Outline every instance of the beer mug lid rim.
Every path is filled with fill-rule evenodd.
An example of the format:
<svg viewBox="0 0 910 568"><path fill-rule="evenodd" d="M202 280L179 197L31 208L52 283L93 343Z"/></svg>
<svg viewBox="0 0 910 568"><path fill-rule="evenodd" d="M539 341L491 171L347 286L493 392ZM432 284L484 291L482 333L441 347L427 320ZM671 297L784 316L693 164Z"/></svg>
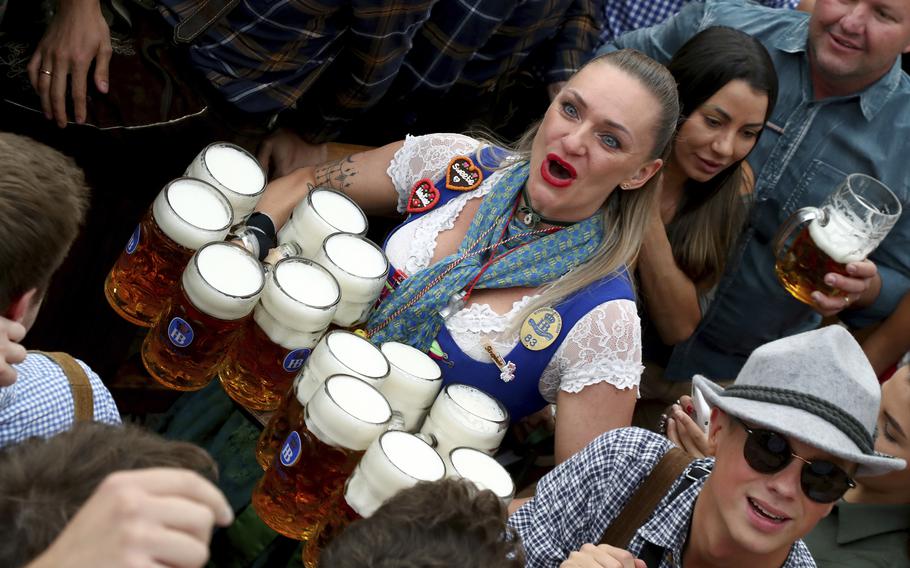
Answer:
<svg viewBox="0 0 910 568"><path fill-rule="evenodd" d="M337 232L327 235L321 246L322 252L339 270L356 278L368 279L372 280L379 279L384 279L388 276L389 270L389 261L384 251L380 246L363 236L351 233L341 232ZM377 269L375 274L366 274L353 272L347 267L341 265L329 252L330 241L337 241L339 240L354 240L363 243L378 252L379 256L378 258L382 258L383 265L381 270Z"/></svg>
<svg viewBox="0 0 910 568"><path fill-rule="evenodd" d="M329 226L338 229L338 232L361 236L366 234L368 227L368 221L362 209L351 197L341 192L329 187L316 187L307 194L306 200L308 205L317 216ZM343 227L337 227L327 219L325 217L314 204L313 199L314 194L321 194L331 193L336 195L352 205L355 210L359 212L361 229L357 231L351 230L341 230Z"/></svg>
<svg viewBox="0 0 910 568"><path fill-rule="evenodd" d="M208 232L215 233L229 229L233 223L233 210L229 201L215 186L204 180L188 177L179 177L168 182L163 189L167 206L179 219L193 227ZM183 186L189 186L196 185L206 189L222 206L227 218L223 225L214 227L201 225L197 219L189 219L178 204L178 199L172 192ZM156 222L160 225L161 221L156 219Z"/></svg>
<svg viewBox="0 0 910 568"><path fill-rule="evenodd" d="M496 423L507 423L509 419L508 412L503 404L496 398L482 390L472 386L460 383L451 383L444 387L443 392L464 411L485 421ZM465 406L460 396L452 394L460 391L478 393L493 403L496 407L501 416L498 417L489 415L481 414Z"/></svg>
<svg viewBox="0 0 910 568"><path fill-rule="evenodd" d="M449 458L454 470L462 477L470 480L476 484L483 485L482 489L488 489L502 499L510 499L514 496L515 488L514 482L508 472L496 459L484 452L475 448L461 446L450 451ZM481 480L463 474L480 471L486 473ZM467 467L469 471L464 473L459 468L459 464L462 470Z"/></svg>
<svg viewBox="0 0 910 568"><path fill-rule="evenodd" d="M441 379L442 372L438 365L425 353L409 345L395 341L391 341L381 344L380 349L386 357L390 365L421 381L432 382L437 381ZM409 353L414 352L423 356L416 365L398 365L394 359L394 351L401 353ZM386 351L392 350L392 356ZM419 370L414 369L419 366ZM431 368L429 364L433 364Z"/></svg>
<svg viewBox="0 0 910 568"><path fill-rule="evenodd" d="M201 157L202 165L209 174L223 186L225 190L237 195L247 197L259 195L264 192L266 185L266 175L264 170L258 160L254 157L245 149L230 142L219 141L211 143L204 148L201 153ZM209 151L216 148L228 148L241 154L247 157L249 163L255 167L259 174L259 183L257 189L252 192L245 192L239 191L231 186L218 176L211 166L208 160L208 155Z"/></svg>
<svg viewBox="0 0 910 568"><path fill-rule="evenodd" d="M444 462L436 450L425 441L412 433L395 430L390 430L379 436L378 444L390 463L403 474L418 481L438 481L445 477L446 470ZM404 455L411 458L425 458L430 461L424 461L412 459L408 461L408 465L404 465L395 460L393 453L399 456ZM400 452L400 450L406 450L405 454ZM417 453L423 451L424 456Z"/></svg>
<svg viewBox="0 0 910 568"><path fill-rule="evenodd" d="M902 207L900 200L888 186L883 182L872 176L862 173L852 173L847 175L844 181L844 185L855 197L857 202L870 212L882 217L896 217L901 215ZM889 197L891 204L896 210L892 212L884 212L877 208L871 207L866 200L860 198L857 194L858 190L854 186L854 180L861 180L883 189Z"/></svg>
<svg viewBox="0 0 910 568"><path fill-rule="evenodd" d="M341 299L340 288L336 278L324 267L315 261L299 256L292 256L279 260L273 267L271 277L276 287L288 298L297 303L320 309L327 309L337 305ZM333 283L335 290L335 296L334 300L326 304L309 303L292 294L288 289L289 287L286 283L283 287L279 277L282 267L291 265L292 264L305 264L317 270L326 276Z"/></svg>
<svg viewBox="0 0 910 568"><path fill-rule="evenodd" d="M352 371L356 374L361 375L378 380L388 376L391 370L390 364L388 360L379 348L367 340L349 331L342 329L336 329L327 333L323 339L328 350L337 361ZM333 349L332 343L339 340L342 341L353 342L358 345L365 345L369 347L368 352L375 353L380 357L375 360L384 362L382 373L377 374L369 373L353 367Z"/></svg>
<svg viewBox="0 0 910 568"><path fill-rule="evenodd" d="M356 420L369 424L380 425L387 423L392 418L392 409L384 395L372 385L358 377L342 374L336 374L328 377L322 385L326 395L337 407ZM354 397L347 396L353 393L352 389L360 391L360 396ZM370 401L378 405L381 399L385 406L369 406ZM354 414L358 410L365 410L364 415ZM357 408L351 408L356 404Z"/></svg>
<svg viewBox="0 0 910 568"><path fill-rule="evenodd" d="M203 245L194 255L192 261L200 278L206 285L224 296L239 299L248 299L260 295L265 283L265 276L260 263L248 250L238 244L222 241L215 241ZM240 258L248 258L251 266L255 263L259 270L259 277L255 288L249 287L250 291L245 289L241 291L225 291L222 286L217 285L211 281L211 275L207 276L203 266L200 266L200 262L206 263L205 257L211 255L215 249L230 250L230 254L236 255Z"/></svg>

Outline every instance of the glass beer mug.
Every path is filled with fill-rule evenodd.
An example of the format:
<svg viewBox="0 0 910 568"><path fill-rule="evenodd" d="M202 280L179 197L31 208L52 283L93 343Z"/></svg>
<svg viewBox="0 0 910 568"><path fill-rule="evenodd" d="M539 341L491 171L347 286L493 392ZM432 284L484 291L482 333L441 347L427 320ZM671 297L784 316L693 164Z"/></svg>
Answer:
<svg viewBox="0 0 910 568"><path fill-rule="evenodd" d="M319 389L328 377L337 374L343 374L357 377L378 388L389 376L390 366L388 361L380 350L368 341L352 333L342 330L333 330L323 336L305 362L303 368L297 375L290 389L285 395L260 436L257 444L256 453L257 460L264 469L271 465L275 452L285 439L291 429L291 425L302 415L304 407Z"/></svg>
<svg viewBox="0 0 910 568"><path fill-rule="evenodd" d="M362 236L366 234L368 226L367 217L356 203L343 193L327 188L315 188L295 208L290 218L278 233L278 243L283 244L289 242L295 242L300 245L303 257L314 258L326 237L336 232L349 233Z"/></svg>
<svg viewBox="0 0 910 568"><path fill-rule="evenodd" d="M438 364L425 353L409 345L397 342L386 342L381 345L380 349L390 363L391 369L388 379L378 388L387 397L393 409L401 413L404 420L404 430L412 432L418 430L442 386L442 375Z"/></svg>
<svg viewBox="0 0 910 568"><path fill-rule="evenodd" d="M233 399L246 407L258 410L274 410L290 387L294 377L301 369L307 357L330 323L340 296L337 282L327 270L310 260L299 257L290 257L280 261L270 270L259 302L253 312L253 318L247 324L241 337L234 343L219 372L219 378L226 393Z"/></svg>
<svg viewBox="0 0 910 568"><path fill-rule="evenodd" d="M426 436L444 460L449 471L453 465L448 460L451 450L464 446L481 450L488 454L493 454L498 448L506 432L509 421L508 411L499 401L481 390L468 385L455 383L447 385L438 396L432 406L419 432Z"/></svg>
<svg viewBox="0 0 910 568"><path fill-rule="evenodd" d="M812 305L812 291L819 291L827 295L838 295L839 291L825 284L824 276L831 272L847 275L846 265L866 258L883 240L901 215L901 202L882 182L863 174L850 174L818 208L807 207L797 210L782 226L775 237L773 245L776 257L775 272L783 287L799 301ZM786 245L792 233L805 224L789 246Z"/></svg>
<svg viewBox="0 0 910 568"><path fill-rule="evenodd" d="M323 522L304 548L303 559L305 568L317 568L321 550L352 521L371 516L386 501L401 491L414 486L421 481L433 482L443 479L446 473L444 462L437 452L418 436L401 431L391 430L382 434L369 447L340 492L332 497L336 501L335 508Z"/></svg>
<svg viewBox="0 0 910 568"><path fill-rule="evenodd" d="M153 378L163 385L176 390L198 390L208 384L215 375L230 345L242 328L257 302L264 285L264 274L261 264L245 248L226 242L214 242L203 246L193 257L183 274L179 291L143 341L141 354L144 365Z"/></svg>
<svg viewBox="0 0 910 568"><path fill-rule="evenodd" d="M383 250L373 242L361 236L345 233L336 233L327 237L314 258L335 276L341 290L341 298L333 320L334 324L345 329L366 321L371 310L376 303L385 285L389 270L389 263Z"/></svg>
<svg viewBox="0 0 910 568"><path fill-rule="evenodd" d="M266 187L266 174L256 158L239 146L226 142L215 142L203 149L188 167L184 175L188 177L200 179L210 183L224 195L230 203L233 210L235 223L241 223L253 210Z"/></svg>
<svg viewBox="0 0 910 568"><path fill-rule="evenodd" d="M158 195L149 210L134 231L125 248L106 278L104 290L107 301L117 314L133 324L150 327L175 290L180 275L193 253L207 242L224 240L233 220L230 203L215 187L203 181L187 178L179 178L167 184Z"/></svg>
<svg viewBox="0 0 910 568"><path fill-rule="evenodd" d="M328 378L306 406L302 419L295 423L271 466L254 488L252 503L260 519L277 532L293 539L308 540L331 513L335 500L329 498L339 491L365 451L376 438L389 428L393 414L383 394L359 378L343 375L335 375Z"/></svg>
<svg viewBox="0 0 910 568"><path fill-rule="evenodd" d="M505 505L509 504L515 495L515 485L508 471L491 456L475 448L461 447L452 450L449 454L449 462L452 467L449 476L463 478L471 481L482 490L489 490L496 494Z"/></svg>

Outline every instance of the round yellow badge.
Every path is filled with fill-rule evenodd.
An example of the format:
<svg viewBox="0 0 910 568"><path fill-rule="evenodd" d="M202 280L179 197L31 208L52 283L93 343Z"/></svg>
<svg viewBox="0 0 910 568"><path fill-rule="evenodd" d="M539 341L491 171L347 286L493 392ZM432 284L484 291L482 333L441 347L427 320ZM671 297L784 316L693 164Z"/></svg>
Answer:
<svg viewBox="0 0 910 568"><path fill-rule="evenodd" d="M561 332L562 322L560 314L555 310L551 308L539 308L530 314L530 315L523 323L520 330L520 339L522 344L530 350L537 351L545 349L553 343Z"/></svg>

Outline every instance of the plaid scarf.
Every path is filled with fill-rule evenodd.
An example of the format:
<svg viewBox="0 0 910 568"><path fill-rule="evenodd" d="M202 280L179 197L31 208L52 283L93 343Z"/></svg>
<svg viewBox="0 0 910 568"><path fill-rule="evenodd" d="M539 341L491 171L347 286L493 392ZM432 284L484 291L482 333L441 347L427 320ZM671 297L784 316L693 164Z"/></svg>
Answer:
<svg viewBox="0 0 910 568"><path fill-rule="evenodd" d="M527 236L531 230L512 218L516 200L528 177L529 163L521 162L511 167L484 198L458 251L407 278L371 315L367 328L372 329L385 324L382 328L372 332L371 339L376 344L394 340L406 343L424 351L428 351L444 322L439 311L447 306L451 298L471 284L500 246L513 249L509 254L493 263L481 275L474 288L490 288L537 287L556 280L571 270L587 261L600 244L603 237L602 217L599 212L583 221L541 237L539 232Z"/></svg>

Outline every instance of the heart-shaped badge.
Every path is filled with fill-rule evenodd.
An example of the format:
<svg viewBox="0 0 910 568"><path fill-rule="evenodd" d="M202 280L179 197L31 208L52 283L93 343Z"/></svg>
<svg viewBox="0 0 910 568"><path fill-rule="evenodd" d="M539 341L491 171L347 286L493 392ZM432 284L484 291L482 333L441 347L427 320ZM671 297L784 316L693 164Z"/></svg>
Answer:
<svg viewBox="0 0 910 568"><path fill-rule="evenodd" d="M468 191L477 188L481 183L483 179L483 175L480 169L473 163L471 159L465 156L457 156L450 161L446 174L446 187L451 190L460 191Z"/></svg>
<svg viewBox="0 0 910 568"><path fill-rule="evenodd" d="M420 213L431 209L440 201L440 194L430 179L424 178L415 183L411 190L406 209L410 213Z"/></svg>

